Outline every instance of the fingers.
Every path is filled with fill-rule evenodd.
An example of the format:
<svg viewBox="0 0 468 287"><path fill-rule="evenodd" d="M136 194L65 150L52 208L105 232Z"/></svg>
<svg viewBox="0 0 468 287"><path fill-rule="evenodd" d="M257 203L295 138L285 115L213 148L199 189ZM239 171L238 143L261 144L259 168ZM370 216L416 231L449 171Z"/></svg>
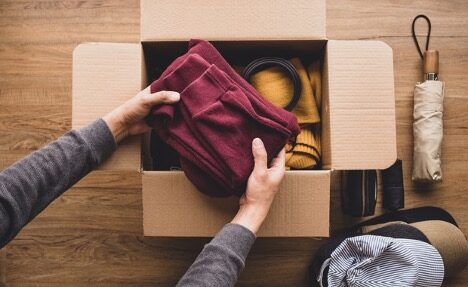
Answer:
<svg viewBox="0 0 468 287"><path fill-rule="evenodd" d="M146 89L141 92L141 100L144 106L149 107L149 108L159 104L171 104L177 102L180 98L180 94L176 92L172 91L160 91L155 93L151 93L150 91L150 87L147 87Z"/></svg>
<svg viewBox="0 0 468 287"><path fill-rule="evenodd" d="M142 134L151 130L151 127L146 124L146 122L142 121L135 123L134 125L129 128L129 134L132 135L137 135Z"/></svg>
<svg viewBox="0 0 468 287"><path fill-rule="evenodd" d="M272 161L271 166L269 170L270 175L274 178L279 181L283 178L285 171L285 149L283 148L277 156Z"/></svg>
<svg viewBox="0 0 468 287"><path fill-rule="evenodd" d="M271 167L269 168L277 168L279 167L284 168L285 164L285 150L284 147L272 161L271 163Z"/></svg>
<svg viewBox="0 0 468 287"><path fill-rule="evenodd" d="M252 150L254 158L254 173L255 173L261 176L266 175L267 171L267 153L264 146L263 142L259 138L255 138L252 143Z"/></svg>

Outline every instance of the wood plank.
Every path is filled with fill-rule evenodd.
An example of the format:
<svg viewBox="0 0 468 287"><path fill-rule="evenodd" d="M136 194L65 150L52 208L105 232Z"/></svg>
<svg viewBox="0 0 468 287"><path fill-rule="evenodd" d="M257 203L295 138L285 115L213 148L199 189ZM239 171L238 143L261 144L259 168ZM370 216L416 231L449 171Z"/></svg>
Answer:
<svg viewBox="0 0 468 287"><path fill-rule="evenodd" d="M10 106L2 105L0 108L0 150L34 150L39 148L58 137L68 130L70 125L70 109L69 105L44 105L32 106L26 105Z"/></svg>
<svg viewBox="0 0 468 287"><path fill-rule="evenodd" d="M58 106L65 105L67 110L71 109L70 105L71 101L71 90L68 86L68 82L61 86L59 84L52 81L45 82L41 82L41 87L36 87L32 85L18 87L18 83L13 80L19 76L15 76L11 76L7 81L7 76L1 79L0 96L2 107L14 106L13 107L26 105L33 106ZM23 80L29 77L31 75L26 75ZM68 71L71 75L72 72Z"/></svg>
<svg viewBox="0 0 468 287"><path fill-rule="evenodd" d="M1 251L0 249L0 287L4 287L6 283L6 266L7 262L6 257L6 249L2 249Z"/></svg>
<svg viewBox="0 0 468 287"><path fill-rule="evenodd" d="M106 230L110 232L118 231L123 233L142 234L142 214L141 189L125 189L115 188L111 189L103 188L73 188L56 200L48 207L47 211L38 216L29 227L28 234L33 235L42 235L46 229L52 232L59 230L82 230L83 233L94 230L97 231L102 231Z"/></svg>
<svg viewBox="0 0 468 287"><path fill-rule="evenodd" d="M2 30L2 42L7 43L36 45L42 43L52 44L75 43L86 41L135 42L139 41L139 0L133 0L129 1L121 0L106 1L102 0L94 1L21 1L9 0L1 2L0 10L2 14L0 21L0 26Z"/></svg>
<svg viewBox="0 0 468 287"><path fill-rule="evenodd" d="M468 2L463 0L438 1L434 0L397 1L387 0L382 1L360 0L346 1L330 0L327 3L327 37L330 39L364 39L390 36L388 37L411 36L411 25L414 17L420 14L425 14L431 19L432 25L432 36L449 37L453 37L468 36L467 21ZM423 19L417 22L416 30L418 35L426 35L427 27ZM453 38L448 38L444 41L453 41Z"/></svg>
<svg viewBox="0 0 468 287"><path fill-rule="evenodd" d="M75 232L69 230L55 230L53 235L32 236L22 235L9 246L7 273L9 286L23 286L27 284L39 286L82 286L86 285L113 286L173 286L189 265L186 254L192 254L191 259L192 261L207 239L162 239L154 240L131 234L123 234L116 232L100 231L89 231L85 234L82 229ZM18 270L28 270L27 276Z"/></svg>

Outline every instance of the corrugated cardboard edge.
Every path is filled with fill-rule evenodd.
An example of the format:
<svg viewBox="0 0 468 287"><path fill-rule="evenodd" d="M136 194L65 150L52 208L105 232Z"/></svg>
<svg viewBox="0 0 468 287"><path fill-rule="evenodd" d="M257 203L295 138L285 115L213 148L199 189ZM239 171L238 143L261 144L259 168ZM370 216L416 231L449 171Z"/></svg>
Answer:
<svg viewBox="0 0 468 287"><path fill-rule="evenodd" d="M143 190L143 223L145 236L192 237L210 237L215 235L223 226L231 221L238 209L238 198L211 198L197 191L182 172L169 172L144 172L142 180ZM258 234L259 237L329 237L330 207L330 171L296 171L287 172L277 194L268 216Z"/></svg>
<svg viewBox="0 0 468 287"><path fill-rule="evenodd" d="M329 91L329 84L328 73L329 75L328 66L328 54L325 49L323 66L322 73L322 81L321 85L322 89L322 95L321 118L321 122L322 126L321 131L321 135L322 159L322 169L331 169L332 161L332 151L331 146L330 131L331 127L330 124Z"/></svg>
<svg viewBox="0 0 468 287"><path fill-rule="evenodd" d="M330 147L324 149L325 160L332 169L342 170L349 169L384 169L393 164L397 157L394 82L392 49L385 43L380 41L363 41L329 40L327 44L326 57L325 94L325 114L324 124L330 128L325 127L324 141L324 147Z"/></svg>
<svg viewBox="0 0 468 287"><path fill-rule="evenodd" d="M84 43L79 45L74 49L73 56L72 93L72 127L76 129L82 127L103 116L139 92L141 88L142 74L142 50L140 44L107 43ZM98 169L126 170L140 170L140 137L129 137L120 143L117 151L105 162Z"/></svg>
<svg viewBox="0 0 468 287"><path fill-rule="evenodd" d="M189 1L181 0L140 0L140 7L141 20L140 25L140 36L142 42L159 41L176 41L187 40L191 38L202 38L206 40L269 40L326 39L326 1L322 0L254 0L193 0Z"/></svg>

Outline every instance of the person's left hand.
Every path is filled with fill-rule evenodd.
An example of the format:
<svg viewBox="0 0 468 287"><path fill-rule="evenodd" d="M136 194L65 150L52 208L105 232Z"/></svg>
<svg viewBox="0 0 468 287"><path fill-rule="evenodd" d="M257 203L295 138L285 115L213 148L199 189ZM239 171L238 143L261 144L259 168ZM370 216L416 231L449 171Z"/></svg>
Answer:
<svg viewBox="0 0 468 287"><path fill-rule="evenodd" d="M180 97L179 93L171 91L162 91L151 94L149 85L148 87L103 117L103 119L106 123L114 136L117 143L129 135L138 135L150 130L150 127L145 123L144 119L149 113L152 107L159 104L172 104L179 101Z"/></svg>

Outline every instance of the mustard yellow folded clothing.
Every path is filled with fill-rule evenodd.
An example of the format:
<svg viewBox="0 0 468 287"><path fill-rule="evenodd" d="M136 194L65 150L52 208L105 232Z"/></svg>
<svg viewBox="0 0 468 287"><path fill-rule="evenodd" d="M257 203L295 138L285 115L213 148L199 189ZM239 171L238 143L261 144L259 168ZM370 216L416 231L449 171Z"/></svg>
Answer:
<svg viewBox="0 0 468 287"><path fill-rule="evenodd" d="M313 93L318 110L320 116L320 109L322 105L322 94L320 65L320 61L317 60L309 65L307 69L311 87L312 87L312 93ZM317 123L312 126L312 130L317 144L316 148L320 156L322 152L321 149L321 123Z"/></svg>
<svg viewBox="0 0 468 287"><path fill-rule="evenodd" d="M263 70L252 75L250 79L251 83L262 96L277 106L282 107L286 106L290 102L293 91L293 83L289 76L279 67L271 67L271 68ZM297 70L302 86L301 96L297 104L292 111L297 118L299 124L311 124L319 122L320 118L307 71L304 67L299 58L293 58L290 61Z"/></svg>
<svg viewBox="0 0 468 287"><path fill-rule="evenodd" d="M319 108L321 105L321 86L320 63L319 61L313 63L306 69L301 62L299 58L293 58L290 61L296 69L300 78L302 87L301 96L297 104L292 111L295 115L301 127L301 132L296 138L296 142L294 146L290 146L286 154L286 166L293 169L309 169L314 167L319 163L321 155L320 134L321 133ZM293 85L292 81L286 73L279 67L273 67L261 71L251 76L250 80L252 84L261 95L274 104L278 106L283 107L287 105L291 99L293 91Z"/></svg>
<svg viewBox="0 0 468 287"><path fill-rule="evenodd" d="M322 104L321 83L320 62L321 61L315 61L308 66L307 71L313 96L314 96L315 101L316 105L318 108L318 112L320 115L320 108Z"/></svg>
<svg viewBox="0 0 468 287"><path fill-rule="evenodd" d="M312 131L310 126L302 128L300 134L296 137L296 141L294 146L286 153L286 166L290 168L297 169L305 169L312 168L317 165L320 159L320 155L317 149L318 144Z"/></svg>

